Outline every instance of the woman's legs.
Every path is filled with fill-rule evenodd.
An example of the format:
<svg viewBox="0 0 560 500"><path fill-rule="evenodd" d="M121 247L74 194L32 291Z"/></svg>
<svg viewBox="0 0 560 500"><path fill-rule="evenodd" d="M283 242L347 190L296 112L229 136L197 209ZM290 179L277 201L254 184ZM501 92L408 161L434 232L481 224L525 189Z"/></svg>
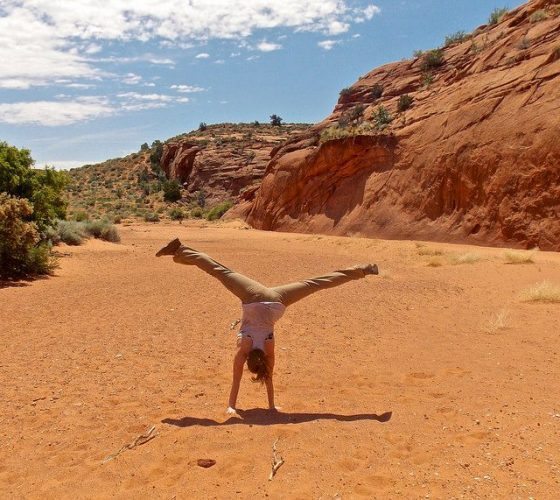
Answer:
<svg viewBox="0 0 560 500"><path fill-rule="evenodd" d="M278 293L280 297L279 301L286 306L288 306L306 297L311 294L321 290L338 286L350 281L362 278L370 274L378 274L378 270L377 265L367 264L363 264L321 276L304 280L286 285L271 288L274 292Z"/></svg>
<svg viewBox="0 0 560 500"><path fill-rule="evenodd" d="M232 270L221 264L206 254L185 246L179 243L173 254L173 260L175 262L187 265L195 265L199 268L220 281L224 286L244 303L249 303L265 301L273 302L278 301L278 294L260 283ZM163 253L159 255L164 255L167 253Z"/></svg>

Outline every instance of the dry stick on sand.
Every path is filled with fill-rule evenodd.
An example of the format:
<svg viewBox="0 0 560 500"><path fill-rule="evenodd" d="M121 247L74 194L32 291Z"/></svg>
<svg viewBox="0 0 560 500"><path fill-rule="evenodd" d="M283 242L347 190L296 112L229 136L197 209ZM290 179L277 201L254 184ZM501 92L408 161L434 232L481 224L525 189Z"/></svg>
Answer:
<svg viewBox="0 0 560 500"><path fill-rule="evenodd" d="M274 477L279 468L284 464L284 461L282 457L277 453L276 449L276 445L278 441L278 439L277 438L272 447L272 459L271 464L272 466L271 471L269 477L269 481L271 481Z"/></svg>
<svg viewBox="0 0 560 500"><path fill-rule="evenodd" d="M127 444L122 447L115 453L105 458L103 464L108 462L112 460L125 451L136 447L144 444L156 437L155 431L157 427L153 426L147 430L147 432L135 438L131 443Z"/></svg>

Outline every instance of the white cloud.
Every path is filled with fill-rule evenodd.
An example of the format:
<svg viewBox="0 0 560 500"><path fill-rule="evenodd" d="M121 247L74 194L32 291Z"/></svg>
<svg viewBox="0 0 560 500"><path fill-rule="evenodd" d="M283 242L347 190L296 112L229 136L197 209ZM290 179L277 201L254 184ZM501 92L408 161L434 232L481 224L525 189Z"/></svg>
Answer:
<svg viewBox="0 0 560 500"><path fill-rule="evenodd" d="M265 52L269 52L279 50L282 48L282 45L264 41L257 44L256 48L260 51Z"/></svg>
<svg viewBox="0 0 560 500"><path fill-rule="evenodd" d="M213 62L216 64L224 64L225 62L225 60L221 59L219 59Z"/></svg>
<svg viewBox="0 0 560 500"><path fill-rule="evenodd" d="M73 82L108 76L95 65L101 62L127 62L122 58L91 59L93 55L103 51L110 42L121 44L136 41L144 42L157 41L159 47L192 47L212 39L222 39L236 41L246 39L258 31L283 28L295 31L319 32L332 36L347 32L353 23L369 20L380 12L378 6L370 5L364 8L353 8L353 0L212 0L192 0L188 2L179 0L137 0L133 3L122 0L106 0L100 3L89 0L2 0L0 17L0 88L26 89L32 86L49 84L60 78L68 78ZM144 59L152 64L175 65L173 60L156 54ZM278 44L261 42L259 50L267 51L280 49Z"/></svg>
<svg viewBox="0 0 560 500"><path fill-rule="evenodd" d="M171 89L175 90L180 93L191 93L202 92L207 90L203 88L198 86L194 86L181 84L182 85L171 85Z"/></svg>
<svg viewBox="0 0 560 500"><path fill-rule="evenodd" d="M210 54L206 53L200 53L195 56L196 59L206 59L210 57Z"/></svg>
<svg viewBox="0 0 560 500"><path fill-rule="evenodd" d="M325 50L329 51L330 50L336 45L342 43L338 40L325 40L318 42L318 46Z"/></svg>
<svg viewBox="0 0 560 500"><path fill-rule="evenodd" d="M130 85L135 85L139 84L142 80L142 76L132 73L128 73L122 80L123 83Z"/></svg>
<svg viewBox="0 0 560 500"><path fill-rule="evenodd" d="M6 104L0 104L0 122L11 124L36 124L48 126L58 126L70 124L113 115L115 111L114 107L110 105L107 100L100 98L83 98L75 101L47 101L21 102Z"/></svg>

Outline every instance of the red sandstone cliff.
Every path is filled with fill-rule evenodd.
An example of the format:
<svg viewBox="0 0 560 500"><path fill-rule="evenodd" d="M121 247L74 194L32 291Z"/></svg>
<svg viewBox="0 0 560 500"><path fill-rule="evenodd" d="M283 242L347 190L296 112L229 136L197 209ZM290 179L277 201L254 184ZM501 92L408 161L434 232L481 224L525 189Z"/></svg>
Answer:
<svg viewBox="0 0 560 500"><path fill-rule="evenodd" d="M454 241L560 250L560 1L537 0L509 13L496 25L479 27L467 40L443 49L443 66L426 70L423 57L385 65L364 76L342 95L331 116L304 134L292 139L276 151L266 171L260 188L235 209L255 227L263 229ZM369 123L382 104L394 119L382 132L353 130L350 137L330 140L334 124L349 122L348 116L360 104L365 107L363 123ZM404 94L413 97L412 107L402 112L397 111L399 97ZM375 98L375 85L383 87L382 97ZM348 125L335 131L349 133Z"/></svg>
<svg viewBox="0 0 560 500"><path fill-rule="evenodd" d="M268 125L236 124L209 125L205 131L195 131L164 142L161 165L168 178L180 181L189 194L203 190L209 202L219 202L237 198L240 193L254 191L260 183L274 148L285 142L290 136L306 131L309 125L297 124L287 124L280 127Z"/></svg>

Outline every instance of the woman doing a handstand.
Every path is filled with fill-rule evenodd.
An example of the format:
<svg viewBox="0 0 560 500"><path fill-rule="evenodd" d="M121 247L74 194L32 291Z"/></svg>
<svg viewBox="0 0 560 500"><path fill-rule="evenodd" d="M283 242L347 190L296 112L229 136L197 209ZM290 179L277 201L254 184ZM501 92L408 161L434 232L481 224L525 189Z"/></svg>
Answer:
<svg viewBox="0 0 560 500"><path fill-rule="evenodd" d="M269 288L226 267L205 254L181 244L180 239L175 239L156 253L157 257L168 255L173 257L174 262L189 265L194 265L217 279L242 302L242 317L238 340L238 350L233 361L233 379L227 412L234 413L245 361L250 371L256 375L252 380L262 382L266 385L269 409L275 409L273 381L274 355L274 325L284 314L286 307L317 291L338 286L349 281L359 279L371 274L378 275L378 269L376 264L362 264L321 276L281 286Z"/></svg>

